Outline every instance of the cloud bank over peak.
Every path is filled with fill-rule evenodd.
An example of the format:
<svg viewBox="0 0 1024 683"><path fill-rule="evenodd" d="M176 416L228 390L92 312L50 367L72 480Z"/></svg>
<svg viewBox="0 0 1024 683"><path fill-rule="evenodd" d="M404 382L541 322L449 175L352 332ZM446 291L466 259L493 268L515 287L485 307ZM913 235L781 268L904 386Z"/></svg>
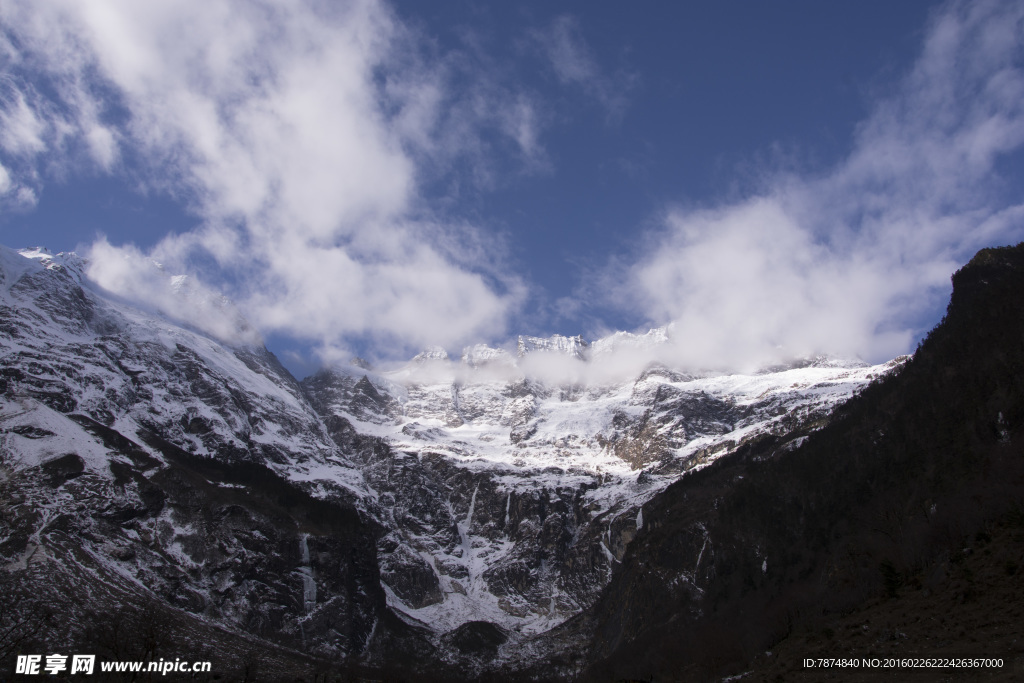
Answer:
<svg viewBox="0 0 1024 683"><path fill-rule="evenodd" d="M367 336L384 345L450 344L500 332L526 291L520 281L504 272L500 239L481 250L482 238L473 226L444 224L425 214L419 198L420 168L437 153L436 139L473 140L487 129L537 154L529 100L497 85L478 95L478 106L453 118L444 60L430 61L419 36L407 29L383 3L367 0L339 3L215 0L93 1L5 2L1 10L6 65L12 74L0 110L3 149L20 167L1 170L0 189L9 205L18 192L36 192L47 169L79 170L82 164L139 177L138 183L185 200L203 223L200 229L166 237L150 254L174 272L194 272L196 264L215 265L213 280L230 283L230 294L257 326L319 343L326 352L348 339ZM114 287L134 281L122 271L140 258L116 259L118 248L103 242L89 254L93 277ZM445 155L474 154L469 143Z"/></svg>
<svg viewBox="0 0 1024 683"><path fill-rule="evenodd" d="M669 208L636 257L600 275L615 306L640 307L651 322L676 321L677 356L684 362L703 364L753 364L820 352L856 355L875 362L909 351L923 315L948 297L949 275L979 247L1024 237L1024 205L999 177L999 159L1020 149L1024 139L1024 6L1009 1L949 4L932 15L920 57L894 93L877 101L870 116L858 127L850 155L825 173L768 172L760 190L738 201L697 208Z"/></svg>
<svg viewBox="0 0 1024 683"><path fill-rule="evenodd" d="M949 274L979 247L1024 238L1024 205L1013 189L1021 166L1003 163L1024 144L1024 10L1017 1L950 2L932 13L918 59L892 89L874 97L845 157L824 170L764 169L755 188L726 201L653 207L658 228L622 239L638 246L633 253L606 258L614 230L568 202L592 202L617 222L623 193L601 191L621 181L607 161L635 139L654 150L663 125L648 131L633 69L611 70L607 41L587 41L580 18L531 11L492 15L514 24L505 53L483 23L454 26L442 7L439 23L459 36L447 42L407 23L382 0L336 2L268 0L7 0L0 13L0 210L28 211L49 183L100 175L187 207L199 226L165 236L146 251L101 240L87 253L90 276L113 292L165 310L168 274L189 274L188 285L210 302L222 290L263 335L296 340L331 363L371 349L378 359L407 357L427 346L455 349L521 332L569 334L673 325L655 359L696 368L757 367L800 356L828 353L879 361L904 352L932 323L947 294ZM556 272L571 258L598 266L576 296L544 300L538 269ZM604 126L574 126L563 150L543 135L572 97L604 115ZM532 173L553 181L502 193L504 178ZM608 317L580 330L563 327L603 305ZM569 153L594 164L595 174L569 177ZM578 240L548 239L547 227L583 236L589 219L599 230ZM215 306L190 322L214 330ZM479 191L494 192L494 210L475 200ZM506 242L497 229L511 226L520 240ZM493 225L471 223L473 215L496 216ZM179 307L172 314L187 321L191 308ZM661 188L644 202L664 202ZM642 350L630 367L654 353Z"/></svg>
<svg viewBox="0 0 1024 683"><path fill-rule="evenodd" d="M111 292L129 293L133 303L141 303L155 313L182 322L199 331L232 345L262 345L263 341L259 333L225 296L189 276L168 272L164 265L142 253L132 246L114 247L102 238L92 246L89 259L85 261L85 271L96 284Z"/></svg>

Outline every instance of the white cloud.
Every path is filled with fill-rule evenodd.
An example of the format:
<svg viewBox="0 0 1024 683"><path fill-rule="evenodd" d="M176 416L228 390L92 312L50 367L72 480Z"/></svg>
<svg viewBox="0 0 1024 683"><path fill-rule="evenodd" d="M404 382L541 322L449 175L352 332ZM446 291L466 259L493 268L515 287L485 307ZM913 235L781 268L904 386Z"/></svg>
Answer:
<svg viewBox="0 0 1024 683"><path fill-rule="evenodd" d="M402 67L391 72L385 80L384 89L388 96L403 103L403 107L392 114L388 125L407 142L420 165L434 172L447 170L456 162L467 163L472 170L467 176L472 184L486 189L493 186L499 158L510 154L526 164L528 171L547 170L548 166L545 150L538 140L546 122L543 108L534 94L524 90L505 64L498 63L481 41L472 36L458 48L420 62L407 52L398 55ZM406 33L402 39L403 43L415 42L415 38Z"/></svg>
<svg viewBox="0 0 1024 683"><path fill-rule="evenodd" d="M600 103L612 118L620 117L628 104L628 94L634 84L635 77L623 71L608 73L597 63L585 39L578 20L570 15L561 15L553 20L546 28L534 30L531 34L531 43L540 49L553 73L561 84L579 88Z"/></svg>
<svg viewBox="0 0 1024 683"><path fill-rule="evenodd" d="M239 304L260 328L318 341L326 350L359 336L394 345L450 344L503 332L506 319L522 300L523 285L502 272L502 246L497 239L481 249L484 239L473 228L445 226L423 219L418 195L421 169L432 163L443 165L459 154L473 157L483 129L494 129L529 156L541 155L530 100L499 84L453 96L447 81L455 67L442 59L433 63L419 52L418 41L382 3L369 0L340 3L223 0L84 1L5 2L0 17L12 37L9 61L21 70L20 90L0 111L13 122L1 143L61 165L73 140L100 169L114 170L125 149L146 160L138 172L146 184L187 199L204 224L196 231L167 237L150 253L171 272L189 272L193 263L214 258ZM142 255L101 242L90 253L91 273L104 286L167 308L162 286L152 285ZM29 101L20 95L43 77L58 94L57 102Z"/></svg>
<svg viewBox="0 0 1024 683"><path fill-rule="evenodd" d="M231 283L233 298L261 329L313 340L332 358L352 339L372 339L381 354L434 343L451 347L504 334L506 321L525 299L526 286L506 269L502 240L471 227L430 217L421 187L462 164L470 170L454 180L490 185L497 151L514 151L529 170L545 169L544 108L478 49L439 54L376 0L340 3L222 0L11 0L0 4L0 59L8 75L0 95L0 182L6 203L32 205L44 180L76 172L78 165L124 176L187 201L204 224L195 231L166 237L149 255L100 241L91 252L92 274L102 284L188 319L189 309L174 309L147 259L162 261L166 273L193 273L197 263L217 263L211 282ZM950 272L979 246L1019 236L1023 207L1008 199L995 171L1002 156L1024 143L1024 86L1019 28L1024 10L1012 3L953 4L933 17L921 56L897 94L879 101L857 132L848 158L816 177L777 173L762 192L732 204L666 211L661 230L647 238L644 256L604 274L605 285L625 308L642 310L654 325L675 319L676 356L690 364L757 364L776 356L821 351L859 354L874 361L905 350L918 331L910 320L943 299ZM615 117L625 108L632 77L600 68L574 19L562 16L530 37L559 83L589 95ZM209 329L211 314L199 312L192 324ZM562 298L555 308L568 313L580 304Z"/></svg>
<svg viewBox="0 0 1024 683"><path fill-rule="evenodd" d="M907 351L919 330L913 323L947 297L950 273L979 247L1024 237L1024 204L1001 189L996 163L1024 143L1024 75L1020 29L1024 7L1011 1L950 4L932 17L920 59L902 82L899 93L877 102L871 115L857 129L853 149L846 159L819 177L778 173L763 192L738 202L701 209L670 209L659 232L649 236L644 254L631 265L605 277L610 288L616 276L626 280L612 295L623 306L640 306L653 322L676 321L677 355L686 362L707 365L756 364L780 357L817 352L849 353L876 361Z"/></svg>
<svg viewBox="0 0 1024 683"><path fill-rule="evenodd" d="M63 33L55 18L44 13L39 16L27 13L24 7L8 2L0 7L0 28L6 29L0 36L0 66L5 72L0 91L0 151L14 174L13 182L21 188L16 194L22 203L34 204L37 190L40 186L40 165L59 176L65 175L70 168L84 159L108 172L119 155L115 133L99 122L99 107L83 78L90 65L82 60L77 41ZM7 23L12 19L28 24L28 28L44 35L38 42L39 54L24 51L12 41L12 35L25 36L11 30ZM26 72L48 66L58 70L57 82L39 83L24 77ZM42 94L50 87L63 93L65 101L53 101ZM73 63L80 73L63 70Z"/></svg>
<svg viewBox="0 0 1024 683"><path fill-rule="evenodd" d="M17 92L13 94L12 102L4 102L5 106L0 111L0 145L8 153L19 156L30 156L41 152L45 147L42 137L44 133L45 124L36 117L35 113L26 101L24 94Z"/></svg>
<svg viewBox="0 0 1024 683"><path fill-rule="evenodd" d="M184 323L221 340L233 344L261 344L260 336L226 297L187 275L176 275L166 270L162 264L143 254L134 247L115 247L102 239L92 245L89 256L89 275L100 286L110 291L124 294L134 302L143 304L152 311Z"/></svg>
<svg viewBox="0 0 1024 683"><path fill-rule="evenodd" d="M34 207L38 200L38 196L32 188L22 186L14 193L15 199L14 206L17 208L29 208Z"/></svg>
<svg viewBox="0 0 1024 683"><path fill-rule="evenodd" d="M114 133L108 128L101 125L96 125L84 133L92 158L103 170L110 171L117 160L119 151Z"/></svg>

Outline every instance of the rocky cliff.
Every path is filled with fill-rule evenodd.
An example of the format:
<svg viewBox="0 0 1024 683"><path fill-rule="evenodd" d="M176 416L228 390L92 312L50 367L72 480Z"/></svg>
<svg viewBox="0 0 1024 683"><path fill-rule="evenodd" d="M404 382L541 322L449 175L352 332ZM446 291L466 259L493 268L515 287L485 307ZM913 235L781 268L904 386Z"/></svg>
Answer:
<svg viewBox="0 0 1024 683"><path fill-rule="evenodd" d="M774 435L752 440L714 465L674 483L643 508L647 522L630 545L595 608L563 627L567 634L594 634L588 645L574 654L588 669L587 679L715 680L739 675L744 680L823 680L826 672L803 665L803 658L874 657L933 661L953 657L999 658L1000 666L985 670L893 671L893 680L944 675L953 680L1018 680L1024 672L1018 569L1024 564L1024 298L1024 245L982 251L953 277L953 294L946 317L923 342L912 360L837 409L830 423L792 448ZM842 680L881 680L886 672L844 670Z"/></svg>

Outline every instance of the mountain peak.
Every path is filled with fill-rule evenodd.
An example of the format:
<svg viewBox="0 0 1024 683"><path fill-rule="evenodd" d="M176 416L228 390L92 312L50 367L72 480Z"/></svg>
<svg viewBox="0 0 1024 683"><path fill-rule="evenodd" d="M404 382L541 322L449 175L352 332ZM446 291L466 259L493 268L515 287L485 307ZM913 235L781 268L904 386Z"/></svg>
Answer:
<svg viewBox="0 0 1024 683"><path fill-rule="evenodd" d="M449 356L447 352L443 347L437 346L430 346L412 358L412 362L419 364L429 361L444 361L449 360Z"/></svg>
<svg viewBox="0 0 1024 683"><path fill-rule="evenodd" d="M360 357L356 356L351 358L349 362L350 365L361 369L369 371L373 371L374 369L373 365L368 361Z"/></svg>
<svg viewBox="0 0 1024 683"><path fill-rule="evenodd" d="M521 335L518 337L517 348L517 357L521 358L530 353L541 351L547 352L551 351L563 353L579 360L586 360L590 344L580 336L568 337L556 334L545 338Z"/></svg>
<svg viewBox="0 0 1024 683"><path fill-rule="evenodd" d="M499 364L514 365L514 360L510 353L504 349L491 347L485 344L477 344L464 348L461 357L462 363L472 368L481 367L485 365Z"/></svg>

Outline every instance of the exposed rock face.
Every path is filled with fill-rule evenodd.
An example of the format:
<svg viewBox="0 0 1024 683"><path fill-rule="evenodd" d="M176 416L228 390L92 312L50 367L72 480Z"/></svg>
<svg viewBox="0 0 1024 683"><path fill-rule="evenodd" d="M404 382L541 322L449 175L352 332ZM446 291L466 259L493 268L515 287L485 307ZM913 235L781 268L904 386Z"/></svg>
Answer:
<svg viewBox="0 0 1024 683"><path fill-rule="evenodd" d="M615 348L664 344L668 330L587 342L578 337L520 338L516 352L473 346L454 362L443 349L430 349L400 368L383 373L361 360L296 381L263 346L221 340L110 298L89 283L74 255L19 255L3 248L0 253L0 452L5 519L10 528L0 540L0 559L19 580L69 604L68 634L85 624L84 604L141 604L155 599L176 621L212 624L299 651L376 666L400 658L451 663L461 671L526 665L543 651L539 636L593 605L644 524L645 504L672 482L759 435L803 433L823 423L834 407L890 368L814 361L749 376L690 372L655 364L631 375L614 374L604 364Z"/></svg>
<svg viewBox="0 0 1024 683"><path fill-rule="evenodd" d="M1019 599L1018 557L1024 556L1024 349L1024 245L983 250L953 277L953 293L946 317L921 344L913 359L839 408L827 426L803 438L770 436L751 442L707 468L675 483L644 507L644 524L591 614L563 629L569 634L592 634L591 646L576 649L577 660L589 663L588 679L721 680L735 675L756 680L820 680L820 674L802 666L800 657L827 657L837 651L893 658L936 658L977 649L975 632L992 632L984 647L998 639L1008 662L1020 663ZM944 632L941 623L955 624L958 632Z"/></svg>
<svg viewBox="0 0 1024 683"><path fill-rule="evenodd" d="M29 572L33 590L62 608L70 638L89 621L84 609L96 610L157 600L161 605L310 652L360 656L386 606L374 548L380 530L359 503L369 492L357 467L346 458L287 371L264 348L235 348L105 299L84 281L73 256L30 261L7 251L0 297L5 324L0 336L4 381L0 403L0 451L6 532L0 541L0 555L9 570ZM14 258L26 261L17 279L8 264Z"/></svg>
<svg viewBox="0 0 1024 683"><path fill-rule="evenodd" d="M517 356L521 358L531 353L544 352L555 352L579 360L587 359L590 344L580 336L566 337L556 334L549 338L542 338L527 336L519 336L517 344Z"/></svg>

